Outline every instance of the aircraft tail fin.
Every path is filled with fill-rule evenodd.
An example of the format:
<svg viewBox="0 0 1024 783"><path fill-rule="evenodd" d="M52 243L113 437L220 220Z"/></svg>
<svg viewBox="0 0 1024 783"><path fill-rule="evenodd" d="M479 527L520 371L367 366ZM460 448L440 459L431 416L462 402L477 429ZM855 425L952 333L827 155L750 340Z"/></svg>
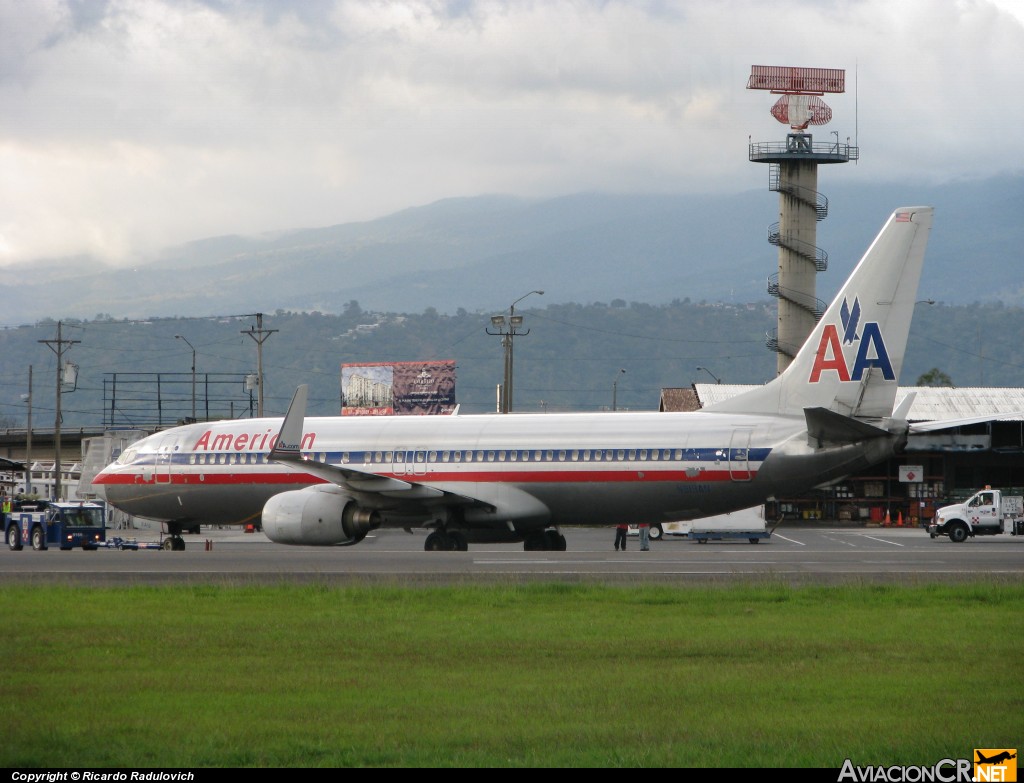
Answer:
<svg viewBox="0 0 1024 783"><path fill-rule="evenodd" d="M933 214L933 207L902 207L893 212L787 369L768 384L707 407L705 410L797 415L809 408L822 408L844 416L866 419L882 419L892 415Z"/></svg>

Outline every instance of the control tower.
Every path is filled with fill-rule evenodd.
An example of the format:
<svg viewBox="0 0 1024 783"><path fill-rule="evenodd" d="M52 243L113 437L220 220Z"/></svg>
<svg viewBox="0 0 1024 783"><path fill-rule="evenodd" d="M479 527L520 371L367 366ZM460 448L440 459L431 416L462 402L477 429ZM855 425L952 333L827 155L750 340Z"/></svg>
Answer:
<svg viewBox="0 0 1024 783"><path fill-rule="evenodd" d="M778 271L768 278L768 292L778 299L778 324L776 334L768 336L767 346L777 352L777 372L781 373L790 363L823 314L826 306L816 295L816 274L827 269L828 254L816 245L816 224L828 215L828 200L818 190L818 166L822 164L845 163L859 158L858 147L839 143L838 132L834 131L835 141L815 143L807 128L812 125L824 125L831 120L832 111L821 98L824 93L845 93L845 70L753 65L747 88L765 90L780 96L771 109L771 115L791 128L784 142L749 143L749 161L769 164L769 189L779 193L779 221L768 227L768 242L778 247Z"/></svg>

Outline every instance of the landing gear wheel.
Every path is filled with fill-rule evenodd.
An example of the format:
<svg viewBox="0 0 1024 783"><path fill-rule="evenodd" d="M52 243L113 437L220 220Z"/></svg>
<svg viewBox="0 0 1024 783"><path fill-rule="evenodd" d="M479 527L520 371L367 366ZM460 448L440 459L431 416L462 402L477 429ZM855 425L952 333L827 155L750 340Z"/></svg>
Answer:
<svg viewBox="0 0 1024 783"><path fill-rule="evenodd" d="M38 551L45 550L47 547L42 527L37 526L32 529L31 540L33 550Z"/></svg>
<svg viewBox="0 0 1024 783"><path fill-rule="evenodd" d="M524 537L523 547L524 551L543 551L547 549L547 543L544 531L535 531L528 534Z"/></svg>
<svg viewBox="0 0 1024 783"><path fill-rule="evenodd" d="M950 540L957 543L963 543L968 537L968 530L965 524L961 523L957 523L950 528L949 535Z"/></svg>
<svg viewBox="0 0 1024 783"><path fill-rule="evenodd" d="M544 534L544 549L548 551L566 551L566 538L555 530L547 530Z"/></svg>
<svg viewBox="0 0 1024 783"><path fill-rule="evenodd" d="M7 544L12 551L19 551L22 549L21 532L19 525L12 523L7 531Z"/></svg>
<svg viewBox="0 0 1024 783"><path fill-rule="evenodd" d="M162 539L161 548L166 551L185 551L186 547L184 539L177 535L172 535Z"/></svg>
<svg viewBox="0 0 1024 783"><path fill-rule="evenodd" d="M466 535L459 531L453 531L447 534L450 541L450 551L468 551L468 543Z"/></svg>
<svg viewBox="0 0 1024 783"><path fill-rule="evenodd" d="M433 531L426 538L424 546L425 551L449 551L452 549L451 540L447 533L443 531Z"/></svg>

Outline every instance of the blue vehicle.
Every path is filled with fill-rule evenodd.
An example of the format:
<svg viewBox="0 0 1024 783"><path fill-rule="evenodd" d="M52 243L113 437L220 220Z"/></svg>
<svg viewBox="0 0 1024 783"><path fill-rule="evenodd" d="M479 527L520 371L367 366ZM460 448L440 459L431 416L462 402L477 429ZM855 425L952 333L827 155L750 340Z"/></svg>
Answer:
<svg viewBox="0 0 1024 783"><path fill-rule="evenodd" d="M4 516L4 539L13 552L30 545L33 550L46 550L52 545L67 550L80 547L87 550L95 550L106 538L105 517L105 504L93 501L76 502L47 502L38 504L34 507L25 507Z"/></svg>

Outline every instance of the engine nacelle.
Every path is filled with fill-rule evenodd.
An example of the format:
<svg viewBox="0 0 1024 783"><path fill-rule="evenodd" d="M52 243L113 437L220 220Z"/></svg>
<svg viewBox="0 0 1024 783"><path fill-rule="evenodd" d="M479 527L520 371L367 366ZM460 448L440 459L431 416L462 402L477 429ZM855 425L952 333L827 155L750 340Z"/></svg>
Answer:
<svg viewBox="0 0 1024 783"><path fill-rule="evenodd" d="M281 493L270 498L265 505L262 514L262 528L268 538L277 543L297 545L351 545L363 540L369 531L379 527L381 522L379 514L375 511L361 508L350 495L337 486L325 484Z"/></svg>

